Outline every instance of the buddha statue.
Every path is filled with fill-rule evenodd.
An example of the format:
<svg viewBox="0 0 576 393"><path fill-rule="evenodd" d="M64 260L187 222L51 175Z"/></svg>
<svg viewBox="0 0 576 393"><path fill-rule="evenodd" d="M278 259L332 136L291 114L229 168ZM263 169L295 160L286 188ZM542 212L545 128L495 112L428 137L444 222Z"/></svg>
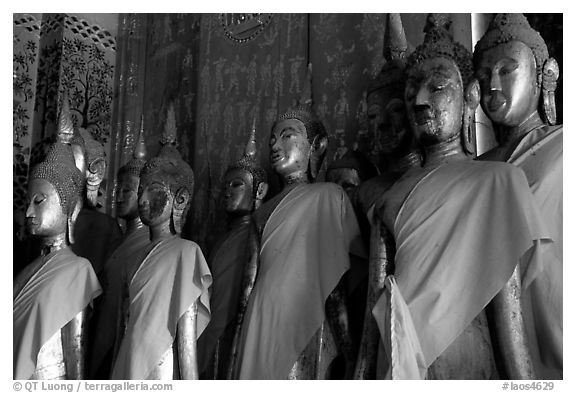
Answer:
<svg viewBox="0 0 576 393"><path fill-rule="evenodd" d="M367 96L369 128L375 139L380 155L380 174L362 183L351 196L352 201L357 213L364 241L368 249L370 242L370 237L374 236L379 239L378 225L371 226L371 209L378 200L407 169L421 166L421 155L410 128L404 103L404 90L406 81L405 68L405 58L407 50L407 43L400 15L391 13L387 17L387 22L384 37L384 49L383 54L386 62L377 76L371 83ZM378 329L370 311L384 288L383 268L386 264L386 248L373 249L379 258L372 257L366 273L368 277L368 289L365 311L362 337L354 379L372 379L376 378L375 360L378 337ZM384 246L385 242L373 242Z"/></svg>
<svg viewBox="0 0 576 393"><path fill-rule="evenodd" d="M528 294L523 294L523 311L529 315L529 342L537 379L563 379L563 373L563 273L562 189L563 125L556 125L555 91L559 72L558 63L549 56L546 44L538 32L533 29L522 14L497 14L484 35L476 45L474 53L474 64L476 75L480 82L482 96L481 101L482 108L493 123L500 145L478 158L484 160L506 161L520 167L525 173L535 198L552 233L554 244L546 258L546 267L528 289Z"/></svg>
<svg viewBox="0 0 576 393"><path fill-rule="evenodd" d="M472 55L461 45L455 42L450 33L450 19L445 15L430 14L427 21L425 39L407 59L407 76L405 99L409 122L415 139L423 150L424 159L423 166L410 169L381 197L374 209L374 220L381 237L371 247L371 256L377 258L372 249L380 248L388 233L392 236L394 254L380 262L385 288L372 311L378 326L383 350L377 355L377 376L398 379L483 379L499 377L501 371L496 369L484 307L498 295L516 273L522 275L521 289L530 284L542 269L542 255L551 242L523 172L510 164L473 161L469 127L480 98L479 82L472 78ZM527 355L521 321L516 302L510 309L501 304L495 311L510 320L510 324L493 332L496 336L509 334L512 328L519 340L507 360L517 372L516 376L528 377L532 375L532 366Z"/></svg>
<svg viewBox="0 0 576 393"><path fill-rule="evenodd" d="M324 125L313 116L309 106L298 106L281 115L273 125L269 143L271 166L282 182L283 187L279 194L266 201L254 214L255 234L248 243L257 242L256 252L251 252L246 266L239 307L238 323L232 348L229 378L248 379L326 379L334 370L332 360L339 351L344 357L346 370L351 360L347 315L339 287L342 276L349 268L349 253L363 253L358 226L352 207L343 189L333 183L314 183L325 154L328 141Z"/></svg>
<svg viewBox="0 0 576 393"><path fill-rule="evenodd" d="M142 223L138 211L138 190L140 182L140 173L146 162L146 147L144 139L143 116L141 126L132 159L118 170L118 183L116 195L117 216L126 221L126 229L121 243L114 251L105 265L99 277L104 292L95 305L95 309L90 368L91 379L108 379L111 370L115 337L119 317L121 293L122 273L125 264L130 260L144 258L140 255L150 241L148 228Z"/></svg>
<svg viewBox="0 0 576 393"><path fill-rule="evenodd" d="M14 281L13 294L13 365L14 379L85 379L87 336L86 329L91 303L102 291L90 262L74 253L70 247L74 240L74 225L81 206L80 201L83 183L82 175L75 166L71 146L61 139L53 145L46 158L31 170L28 186L28 207L26 211L26 223L29 234L39 239L42 246L41 254L21 271Z"/></svg>
<svg viewBox="0 0 576 393"><path fill-rule="evenodd" d="M223 237L218 240L208 260L213 279L211 298L211 320L198 342L198 353L201 379L226 379L230 355L243 276L245 256L247 256L252 213L259 208L268 190L267 175L256 159L255 127L253 126L248 143L242 157L229 166L223 176L221 202L227 217L227 230Z"/></svg>
<svg viewBox="0 0 576 393"><path fill-rule="evenodd" d="M138 195L138 210L141 221L149 228L150 242L141 253L142 257L126 261L122 275L121 318L115 344L116 352L111 375L112 379L198 379L198 369L196 343L199 335L203 332L210 319L210 310L208 290L212 282L210 271L199 246L192 241L181 238L181 233L189 211L193 194L194 176L191 168L181 157L177 149L175 130L167 126L161 138L162 147L158 155L146 163L141 171Z"/></svg>
<svg viewBox="0 0 576 393"><path fill-rule="evenodd" d="M59 128L61 133L65 133L68 141L71 145L76 165L83 175L84 179L82 207L75 226L76 242L71 246L74 253L89 260L99 275L105 263L122 238L122 232L116 220L112 217L97 210L98 206L98 192L106 171L106 162L104 146L93 138L89 130L82 128L75 129L70 112L67 93L64 93L62 101L62 110L59 117Z"/></svg>

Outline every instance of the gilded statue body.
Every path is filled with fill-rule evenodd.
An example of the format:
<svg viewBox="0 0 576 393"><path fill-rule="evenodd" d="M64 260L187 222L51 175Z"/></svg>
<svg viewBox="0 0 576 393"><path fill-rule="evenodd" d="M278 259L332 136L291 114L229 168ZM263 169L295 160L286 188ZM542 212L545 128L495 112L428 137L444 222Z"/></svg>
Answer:
<svg viewBox="0 0 576 393"><path fill-rule="evenodd" d="M329 366L337 348L343 352L346 361L350 362L348 324L338 286L343 274L349 269L349 253L362 253L358 226L352 207L345 193L339 186L329 183L310 183L315 179L323 159L327 145L327 135L322 123L315 119L307 107L299 107L281 115L274 124L270 138L270 160L273 170L281 177L283 185L281 192L262 205L254 214L256 230L257 253L252 253L247 265L239 311L239 325L235 336L229 377L243 379L325 379L330 373Z"/></svg>
<svg viewBox="0 0 576 393"><path fill-rule="evenodd" d="M81 193L84 179L75 165L71 146L60 139L52 148L45 160L32 169L28 189L28 207L26 213L26 222L29 233L41 240L42 248L41 255L21 272L15 280L13 301L14 379L85 379L85 372L87 339L86 326L91 302L102 291L90 262L74 254L69 246L74 240L73 228L81 205ZM61 113L60 125L68 121Z"/></svg>
<svg viewBox="0 0 576 393"><path fill-rule="evenodd" d="M392 234L395 249L392 266L382 273L385 277L385 288L372 311L378 325L384 350L378 357L378 375L396 379L482 379L498 377L484 307L497 296L515 274L521 273L527 285L538 273L542 266L542 250L546 248L549 236L543 224L523 173L511 165L471 161L469 125L480 98L479 84L472 77L472 62L470 53L462 46L454 42L449 32L450 21L444 16L429 15L424 42L408 57L405 99L408 117L415 139L423 149L424 162L422 167L409 169L380 199L374 213L380 238L370 249L386 241L386 232ZM500 305L495 312L507 315L513 326L502 326L495 334L507 334L504 330L521 328L521 316L511 317L505 305ZM521 374L531 375L531 365L523 352L510 359ZM523 342L519 349L527 349Z"/></svg>
<svg viewBox="0 0 576 393"><path fill-rule="evenodd" d="M497 14L476 47L474 54L474 63L476 75L480 82L482 94L481 105L488 117L492 120L500 145L484 154L478 159L509 162L523 169L536 200L550 229L554 243L546 257L546 267L522 296L523 311L532 314L530 325L530 347L537 379L548 378L561 379L563 374L562 263L563 248L562 243L562 189L563 125L556 125L555 92L559 71L556 61L549 57L547 46L539 33L532 29L524 16L520 14ZM500 345L510 344L509 339Z"/></svg>
<svg viewBox="0 0 576 393"><path fill-rule="evenodd" d="M95 309L90 367L90 377L94 379L108 379L111 371L115 338L120 318L122 281L122 273L125 266L135 260L141 260L143 251L150 242L150 236L148 228L142 223L138 211L138 189L140 182L140 173L145 163L146 148L143 136L143 127L141 127L139 138L134 150L133 158L118 170L118 189L116 194L117 216L126 220L126 231L120 244L114 251L104 266L99 278L103 289L103 294L96 302Z"/></svg>
<svg viewBox="0 0 576 393"><path fill-rule="evenodd" d="M147 162L141 171L138 195L139 216L150 231L150 243L144 250L143 259L131 261L125 265L122 285L123 289L120 327L116 337L118 351L112 369L112 379L198 379L198 370L196 344L197 339L207 325L210 318L208 289L212 281L208 266L197 243L180 238L180 233L185 222L192 198L194 181L192 169L183 161L174 145L175 135L167 133L161 142L163 146L158 156Z"/></svg>
<svg viewBox="0 0 576 393"><path fill-rule="evenodd" d="M252 223L251 216L255 209L259 208L268 190L266 171L257 163L255 155L255 129L253 128L250 139L243 156L229 167L224 175L222 193L223 207L227 215L227 232L219 241L209 257L209 265L214 280L210 299L211 313L211 320L198 341L198 354L201 379L226 379L234 332L243 275L245 258L249 250L249 236Z"/></svg>

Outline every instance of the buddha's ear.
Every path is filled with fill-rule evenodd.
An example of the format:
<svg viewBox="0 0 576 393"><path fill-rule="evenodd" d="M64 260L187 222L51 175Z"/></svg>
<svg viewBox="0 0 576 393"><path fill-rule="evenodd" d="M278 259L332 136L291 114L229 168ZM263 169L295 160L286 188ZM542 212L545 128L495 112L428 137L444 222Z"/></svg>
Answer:
<svg viewBox="0 0 576 393"><path fill-rule="evenodd" d="M187 206L191 196L189 192L185 187L181 187L175 194L173 202L172 211L172 220L175 232L180 235L184 223L183 216L186 206Z"/></svg>
<svg viewBox="0 0 576 393"><path fill-rule="evenodd" d="M78 198L72 209L72 213L68 215L67 220L67 234L69 243L72 244L75 242L74 233L74 225L83 206L82 199L83 198Z"/></svg>
<svg viewBox="0 0 576 393"><path fill-rule="evenodd" d="M316 135L313 140L311 145L310 164L310 174L313 180L316 178L320 169L323 160L327 150L328 144L328 139L326 135Z"/></svg>
<svg viewBox="0 0 576 393"><path fill-rule="evenodd" d="M546 118L546 122L550 125L556 124L556 116L555 93L557 86L557 81L559 77L559 67L557 62L554 58L550 57L545 62L543 66L542 77L542 90L541 88L543 112Z"/></svg>
<svg viewBox="0 0 576 393"><path fill-rule="evenodd" d="M464 105L462 123L462 140L465 151L469 154L475 154L476 150L475 142L475 138L473 134L474 130L472 126L474 119L475 111L479 104L481 97L481 93L479 81L475 78L473 78L466 87L464 94Z"/></svg>
<svg viewBox="0 0 576 393"><path fill-rule="evenodd" d="M269 189L269 187L268 183L264 182L260 182L257 187L254 200L254 209L258 209L262 203L263 200L267 194Z"/></svg>

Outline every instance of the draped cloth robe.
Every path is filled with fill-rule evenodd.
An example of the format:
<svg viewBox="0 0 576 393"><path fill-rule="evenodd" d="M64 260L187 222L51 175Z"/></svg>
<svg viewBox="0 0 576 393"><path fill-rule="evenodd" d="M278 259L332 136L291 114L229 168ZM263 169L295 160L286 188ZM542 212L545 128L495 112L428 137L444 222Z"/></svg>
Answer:
<svg viewBox="0 0 576 393"><path fill-rule="evenodd" d="M218 368L220 376L225 375L225 365L228 359L233 336L233 328L235 324L244 265L246 257L248 236L250 228L250 221L230 231L219 245L211 258L211 269L213 280L210 299L211 317L210 322L198 340L198 360L200 371L206 371L212 378L214 373L209 369L215 366L215 356L218 356ZM228 336L223 337L224 333Z"/></svg>
<svg viewBox="0 0 576 393"><path fill-rule="evenodd" d="M68 248L64 248L46 256L38 258L31 266L43 263L44 257L49 259L28 280L13 299L13 323L14 379L30 379L35 370L38 354L44 344L79 313L85 309L88 304L102 292L101 288L94 271L89 261L76 255Z"/></svg>
<svg viewBox="0 0 576 393"><path fill-rule="evenodd" d="M395 274L387 278L386 289L372 310L382 337L391 338L383 341L391 367L387 376L396 379L423 379L427 368L461 333L502 288L511 276L516 265L520 263L522 284L524 290L543 269L542 254L549 245L551 236L541 217L523 172L511 165L497 162L464 161L442 165L426 173L406 197L395 219L393 232L396 243ZM411 170L391 189L390 194L415 172Z"/></svg>
<svg viewBox="0 0 576 393"><path fill-rule="evenodd" d="M325 320L325 301L349 267L349 252L363 254L358 224L350 202L343 190L337 185L329 183L299 185L287 194L270 215L263 230L261 245L259 272L248 305L242 329L239 379L286 379L292 367L306 346Z"/></svg>
<svg viewBox="0 0 576 393"><path fill-rule="evenodd" d="M129 283L129 315L125 334L122 340L112 371L112 379L146 379L175 340L178 321L193 303L198 302L197 329L197 337L204 330L210 319L209 295L208 290L212 282L212 277L200 248L196 243L174 236L160 242L148 253Z"/></svg>
<svg viewBox="0 0 576 393"><path fill-rule="evenodd" d="M520 142L509 158L509 162L521 168L525 173L539 209L551 232L554 242L545 255L546 267L529 288L530 300L527 304L531 308L535 332L531 340L533 354L539 354L536 360L537 377L545 379L563 379L563 297L563 232L562 228L563 204L562 191L563 127L559 126L551 127L545 126L528 133Z"/></svg>
<svg viewBox="0 0 576 393"><path fill-rule="evenodd" d="M100 280L103 288L103 293L95 303L95 322L94 320L92 351L90 366L92 378L106 378L110 375L97 375L102 366L109 373L111 365L103 364L103 361L111 360L118 325L121 298L122 280L123 270L128 261L136 259L142 260L144 257L143 252L150 241L149 227L143 225L127 235L121 244L117 247L104 267Z"/></svg>

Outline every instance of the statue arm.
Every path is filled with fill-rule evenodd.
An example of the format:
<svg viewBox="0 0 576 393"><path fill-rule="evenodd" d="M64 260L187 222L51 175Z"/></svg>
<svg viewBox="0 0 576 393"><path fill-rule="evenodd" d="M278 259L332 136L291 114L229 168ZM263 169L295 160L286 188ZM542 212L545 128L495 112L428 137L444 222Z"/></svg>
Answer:
<svg viewBox="0 0 576 393"><path fill-rule="evenodd" d="M498 354L502 360L506 379L535 379L535 373L528 345L528 342L521 305L521 281L520 277L519 266L517 265L511 277L500 292L495 296L489 305L488 311L495 334L497 343Z"/></svg>
<svg viewBox="0 0 576 393"><path fill-rule="evenodd" d="M350 330L348 312L346 304L347 296L344 286L345 280L341 280L327 298L325 306L327 319L338 349L344 356L346 364L346 374L344 379L350 379L352 375L355 357L354 346Z"/></svg>
<svg viewBox="0 0 576 393"><path fill-rule="evenodd" d="M78 314L62 328L62 343L66 373L67 379L85 379L86 375L86 370L87 340L88 334L87 330L90 307L88 306Z"/></svg>
<svg viewBox="0 0 576 393"><path fill-rule="evenodd" d="M178 366L180 374L180 378L183 380L192 380L199 379L199 376L197 360L197 326L198 300L196 300L179 319L177 327L177 342Z"/></svg>
<svg viewBox="0 0 576 393"><path fill-rule="evenodd" d="M234 335L230 352L227 375L227 379L234 379L237 373L238 361L238 355L243 322L248 303L257 277L259 262L260 238L258 229L254 221L252 221L249 234L243 276L238 308L234 330Z"/></svg>
<svg viewBox="0 0 576 393"><path fill-rule="evenodd" d="M376 364L380 335L377 324L372 315L372 311L377 301L384 291L386 275L393 273L394 265L395 244L392 235L385 227L380 219L376 219L371 226L370 237L370 246L367 301L363 326L363 330L354 375L354 379L376 379Z"/></svg>

